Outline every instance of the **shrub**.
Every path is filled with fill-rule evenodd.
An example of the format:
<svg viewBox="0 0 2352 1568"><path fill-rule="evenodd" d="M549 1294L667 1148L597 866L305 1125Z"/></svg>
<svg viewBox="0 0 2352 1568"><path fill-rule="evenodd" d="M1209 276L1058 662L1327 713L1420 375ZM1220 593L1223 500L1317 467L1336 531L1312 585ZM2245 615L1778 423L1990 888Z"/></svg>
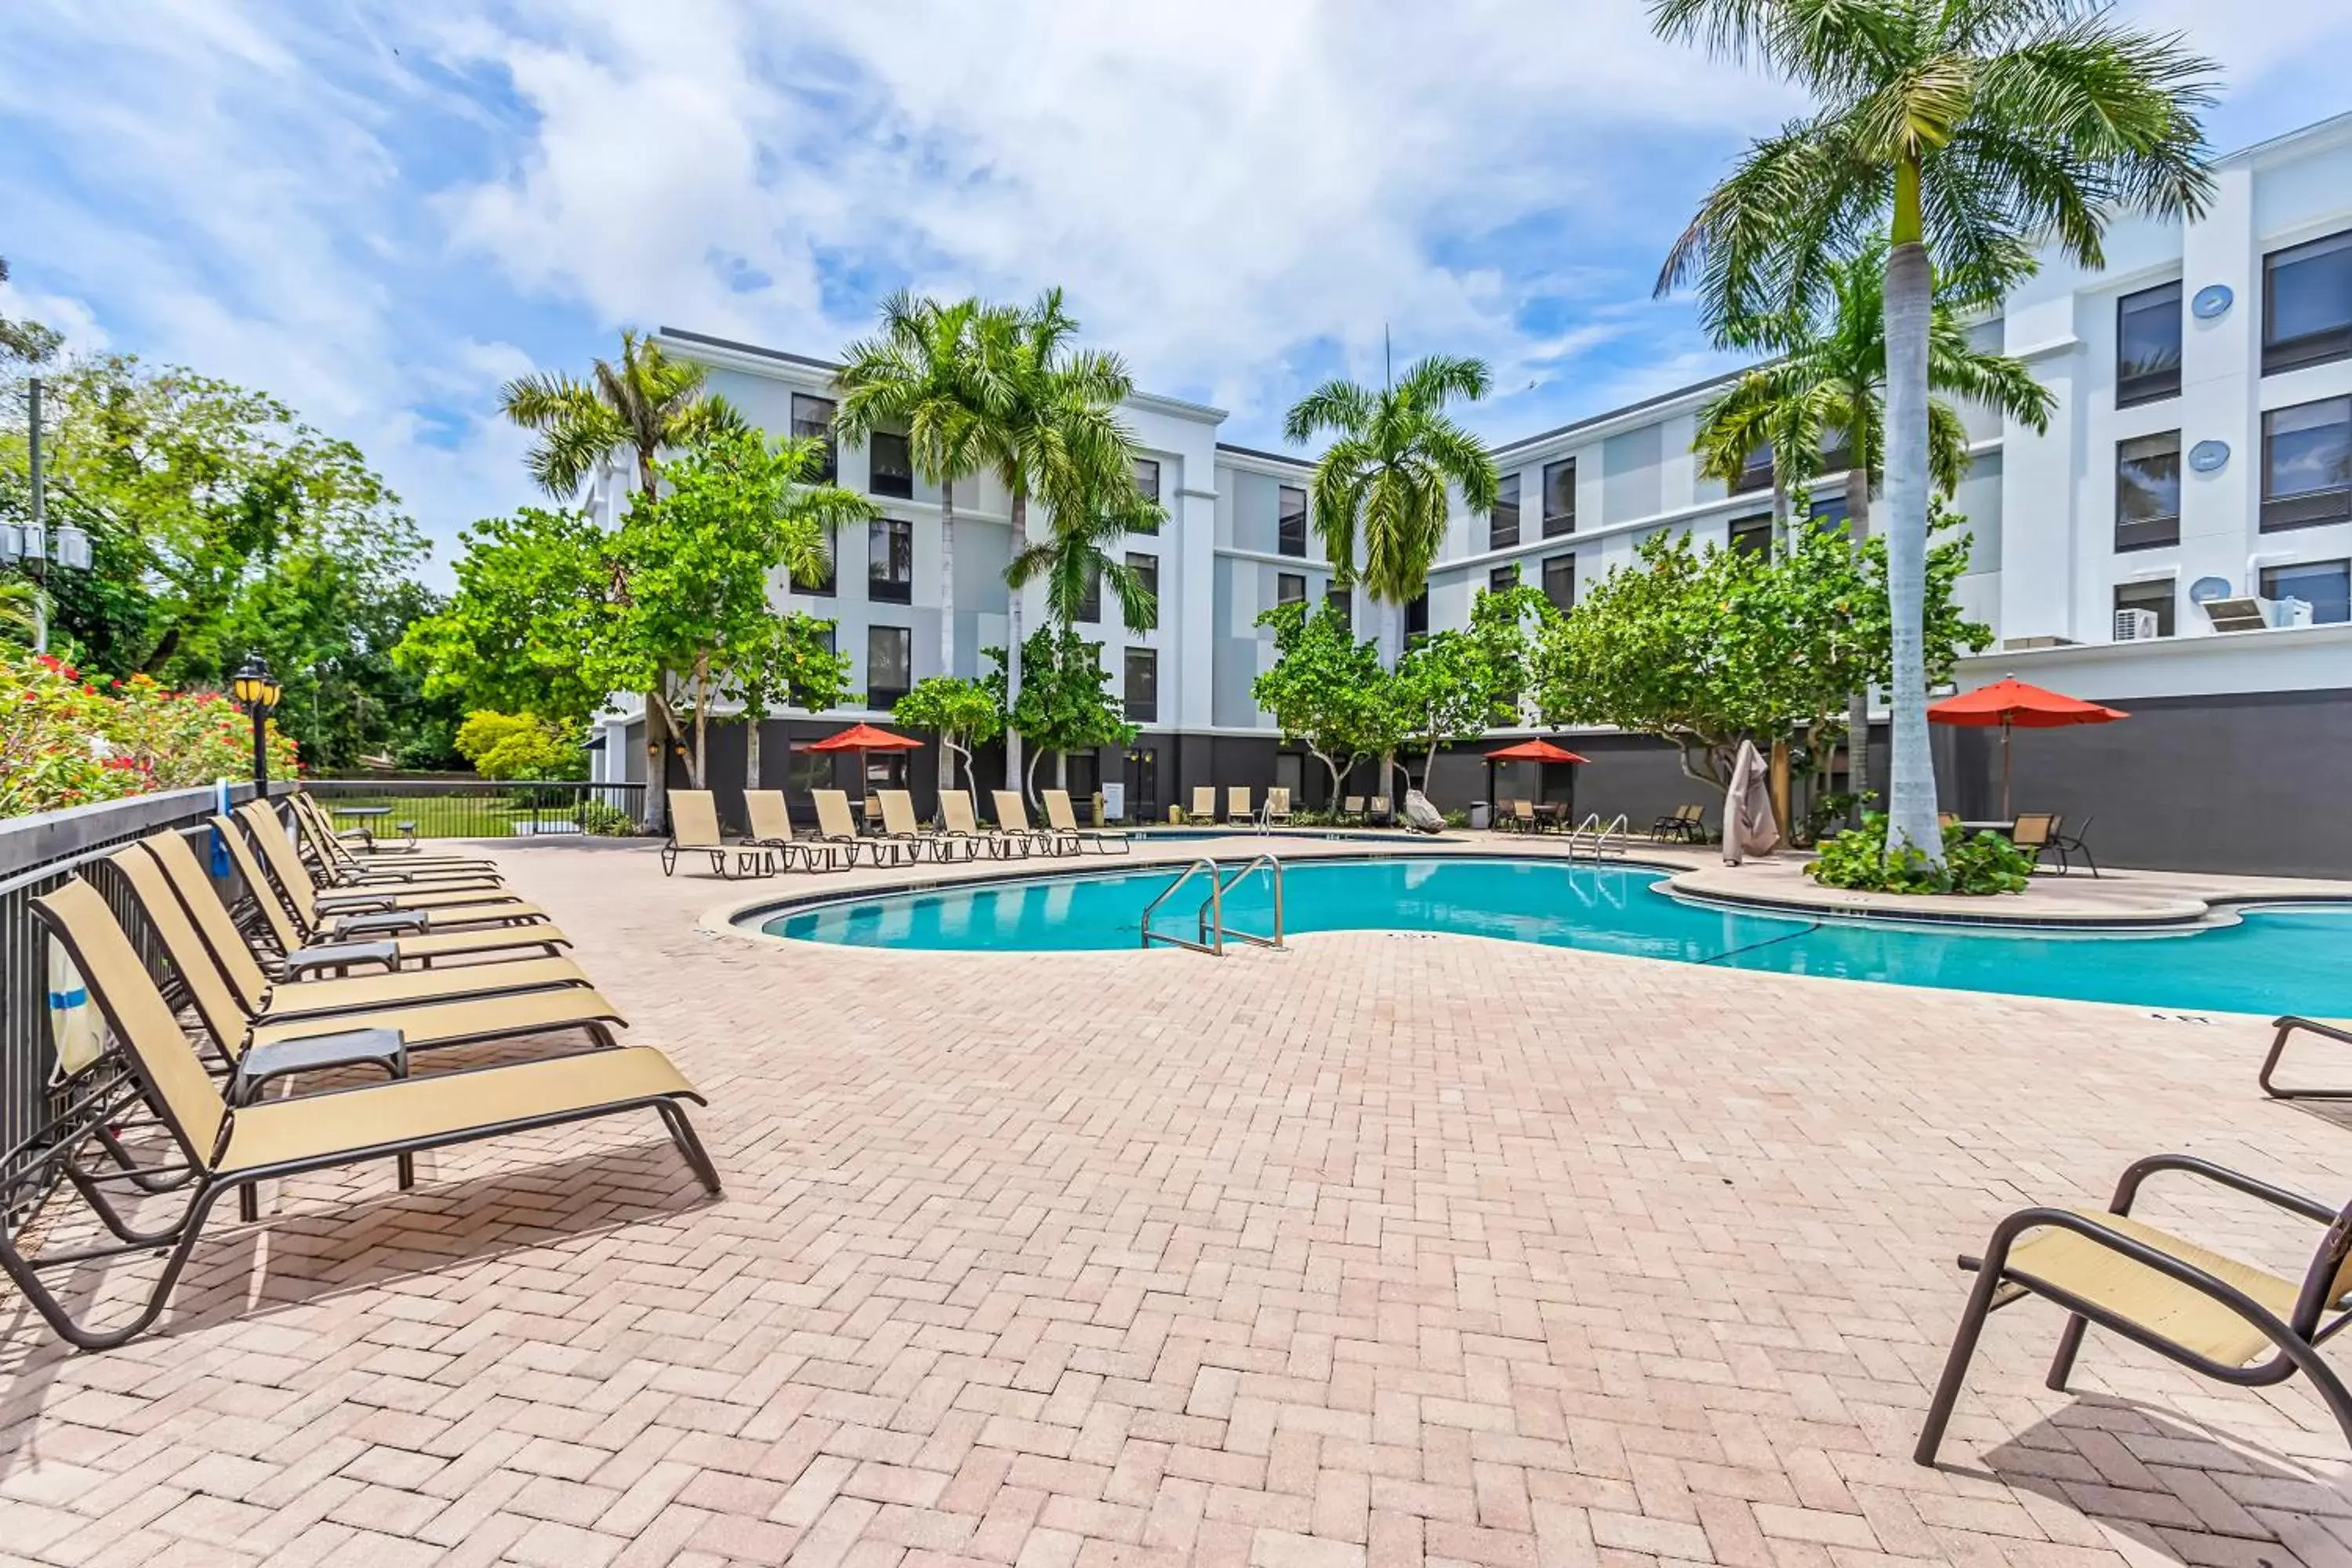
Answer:
<svg viewBox="0 0 2352 1568"><path fill-rule="evenodd" d="M1824 886L1865 891L1980 895L2022 892L2029 884L2032 860L2003 837L1986 831L1969 837L1956 826L1945 828L1945 866L1939 870L1928 868L1925 857L1910 846L1891 858L1885 852L1887 821L1883 814L1868 813L1860 826L1824 840L1805 872Z"/></svg>
<svg viewBox="0 0 2352 1568"><path fill-rule="evenodd" d="M636 823L627 812L603 800L591 798L582 801L578 809L577 819L583 831L590 836L607 837L626 837L635 835L638 830Z"/></svg>
<svg viewBox="0 0 2352 1568"><path fill-rule="evenodd" d="M470 762L482 778L499 781L556 781L585 778L587 756L579 743L559 726L530 712L509 714L485 710L469 713L456 733L455 749Z"/></svg>
<svg viewBox="0 0 2352 1568"><path fill-rule="evenodd" d="M249 778L251 767L251 720L223 694L169 690L143 675L97 684L55 656L0 657L0 816L75 806L160 790L206 784L220 777ZM298 773L295 743L272 725L267 737L271 776L289 779Z"/></svg>

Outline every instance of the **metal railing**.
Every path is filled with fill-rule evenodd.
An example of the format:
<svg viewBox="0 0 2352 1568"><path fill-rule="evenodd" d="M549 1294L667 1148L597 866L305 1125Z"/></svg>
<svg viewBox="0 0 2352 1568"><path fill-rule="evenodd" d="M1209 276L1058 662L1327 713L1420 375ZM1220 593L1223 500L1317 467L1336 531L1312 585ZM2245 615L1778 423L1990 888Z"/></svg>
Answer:
<svg viewBox="0 0 2352 1568"><path fill-rule="evenodd" d="M1286 945L1282 861L1271 853L1261 853L1227 877L1216 862L1205 857L1194 859L1148 904L1139 920L1139 945L1147 949L1156 941L1215 956L1223 956L1227 939L1280 951ZM1229 928L1224 921L1224 897L1245 879L1262 869L1267 873L1271 889L1273 925L1270 936ZM1153 929L1154 915L1177 891L1205 872L1209 885L1207 894L1196 910L1194 938Z"/></svg>
<svg viewBox="0 0 2352 1568"><path fill-rule="evenodd" d="M645 809L646 787L641 784L412 779L305 780L302 785L331 813L340 827L362 828L392 843L406 838L488 837L636 832Z"/></svg>
<svg viewBox="0 0 2352 1568"><path fill-rule="evenodd" d="M1196 858L1148 904L1139 921L1139 945L1146 949L1158 941L1222 957L1222 939L1213 943L1205 932L1201 940L1187 939L1178 934L1155 931L1152 925L1153 917L1161 905L1195 876L1205 871L1210 882L1210 903L1220 902L1218 867L1213 859L1204 857ZM1218 927L1222 925L1220 907Z"/></svg>
<svg viewBox="0 0 2352 1568"><path fill-rule="evenodd" d="M1570 858L1585 853L1597 859L1609 853L1622 857L1627 854L1630 843L1630 826L1628 817L1622 813L1604 826L1597 813L1591 813L1569 834L1568 851Z"/></svg>
<svg viewBox="0 0 2352 1568"><path fill-rule="evenodd" d="M1272 853L1260 853L1216 887L1212 899L1205 901L1198 916L1204 934L1213 939L1220 954L1224 938L1277 950L1284 948L1285 923L1282 861ZM1223 898L1250 875L1263 868L1268 872L1271 889L1273 924L1271 937L1227 928L1223 921ZM1213 907L1216 915L1213 930L1208 923Z"/></svg>

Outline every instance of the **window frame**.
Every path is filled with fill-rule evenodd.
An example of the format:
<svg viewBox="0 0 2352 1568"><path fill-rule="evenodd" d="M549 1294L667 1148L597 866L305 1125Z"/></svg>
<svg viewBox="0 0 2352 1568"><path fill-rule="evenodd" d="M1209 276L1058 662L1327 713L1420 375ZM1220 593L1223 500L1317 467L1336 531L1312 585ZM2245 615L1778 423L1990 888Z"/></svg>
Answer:
<svg viewBox="0 0 2352 1568"><path fill-rule="evenodd" d="M1494 593L1507 592L1519 585L1521 573L1519 563L1511 562L1499 564L1491 568L1488 574L1487 591Z"/></svg>
<svg viewBox="0 0 2352 1568"><path fill-rule="evenodd" d="M1139 457L1134 459L1134 483L1138 493L1147 500L1156 504L1161 500L1161 465L1156 458ZM1150 479L1148 485L1144 482L1144 475L1148 468ZM1156 531L1154 529L1139 531Z"/></svg>
<svg viewBox="0 0 2352 1568"><path fill-rule="evenodd" d="M2284 596L2277 590L2276 575L2284 573L2307 572L2316 569L2335 568L2347 583L2347 619L2352 619L2352 559L2336 558L2305 562L2284 563L2263 567L2258 580L2262 597L2276 601ZM2313 625L2334 625L2347 624L2345 620L2328 619L2324 621L2315 613Z"/></svg>
<svg viewBox="0 0 2352 1568"><path fill-rule="evenodd" d="M2158 616L2158 638L2168 638L2177 635L2179 590L2178 579L2169 575L2158 578L2142 578L2116 583L2112 587L2110 629L2112 633L2112 615L2129 609L2151 609ZM2160 589L2165 593L2162 602L2126 603L2126 596L2135 592ZM2153 592L2145 595L2153 602Z"/></svg>
<svg viewBox="0 0 2352 1568"><path fill-rule="evenodd" d="M1296 559L1306 559L1308 530L1308 492L1303 486L1277 485L1276 554ZM1296 517L1287 510L1289 498L1297 497Z"/></svg>
<svg viewBox="0 0 2352 1568"><path fill-rule="evenodd" d="M868 524L868 572L866 596L869 603L911 605L913 595L914 557L911 520L876 516ZM903 579L890 574L894 544L902 540L905 546L906 574Z"/></svg>
<svg viewBox="0 0 2352 1568"><path fill-rule="evenodd" d="M1430 618L1430 594L1425 586L1421 593L1404 605L1402 616L1405 646L1409 647L1415 646L1418 640L1425 640L1429 635Z"/></svg>
<svg viewBox="0 0 2352 1568"><path fill-rule="evenodd" d="M2185 343L2183 283L2178 279L2119 296L2116 300L2116 333L2114 368L2116 389L2115 406L2120 409L2179 397L2181 391L2181 357ZM2137 304L2141 314L2160 308L2150 297L2169 293L2174 331L2174 360L2168 369L2127 374L2124 355L2129 322Z"/></svg>
<svg viewBox="0 0 2352 1568"><path fill-rule="evenodd" d="M817 597L835 598L838 593L839 563L838 524L824 524L825 548L824 552L826 564L825 575L818 584L805 585L787 574L788 591Z"/></svg>
<svg viewBox="0 0 2352 1568"><path fill-rule="evenodd" d="M1101 575L1098 570L1089 567L1075 620L1079 624L1099 626L1102 621L1103 602Z"/></svg>
<svg viewBox="0 0 2352 1568"><path fill-rule="evenodd" d="M882 623L869 623L866 628L866 641L865 670L866 707L872 710L887 712L898 698L905 696L912 684L912 630L910 626ZM878 661L876 656L877 637L895 634L907 684L899 687L877 686L876 681Z"/></svg>
<svg viewBox="0 0 2352 1568"><path fill-rule="evenodd" d="M835 400L795 390L790 394L789 413L793 435L797 438L816 438L822 440L824 456L819 470L810 477L811 482L834 483L838 478L838 444L833 423L837 407ZM804 416L803 405L824 408L822 419Z"/></svg>
<svg viewBox="0 0 2352 1568"><path fill-rule="evenodd" d="M1541 586L1548 601L1562 615L1570 613L1576 604L1577 578L1576 552L1569 552L1545 557L1541 563ZM1560 596L1554 592L1555 567L1563 567L1567 587L1567 604L1562 604Z"/></svg>
<svg viewBox="0 0 2352 1568"><path fill-rule="evenodd" d="M1544 465L1542 471L1542 506L1541 536L1548 539L1574 534L1577 524L1576 491L1578 459L1571 456ZM1567 483L1565 487L1566 511L1554 512L1553 506L1557 478L1564 471Z"/></svg>
<svg viewBox="0 0 2352 1568"><path fill-rule="evenodd" d="M1159 650L1152 647L1130 645L1124 651L1122 669L1122 712L1128 722L1139 724L1157 723L1159 720L1157 700L1159 693ZM1148 670L1149 699L1139 710L1134 696L1139 667Z"/></svg>
<svg viewBox="0 0 2352 1568"><path fill-rule="evenodd" d="M895 499L913 500L915 477L909 438L897 432L877 431L871 435L867 447L869 468L867 489L870 494ZM903 468L886 474L880 467L880 455L885 442L894 443L903 460ZM900 485L904 488L886 488L886 479L893 485Z"/></svg>
<svg viewBox="0 0 2352 1568"><path fill-rule="evenodd" d="M2175 429L2120 439L2116 443L2114 461L2115 491L2113 551L2116 553L2178 546L2180 537L2182 432ZM2169 440L2173 510L2170 513L2127 521L2124 508L2129 490L2123 479L2126 460L2140 462L2162 455L2152 444ZM2149 447L2149 451L2127 459L2127 450L2137 446Z"/></svg>
<svg viewBox="0 0 2352 1568"><path fill-rule="evenodd" d="M1343 626L1353 635L1353 588L1343 587L1335 583L1327 586L1324 595L1325 607L1338 610Z"/></svg>
<svg viewBox="0 0 2352 1568"><path fill-rule="evenodd" d="M2283 262L2291 267L2298 252L2352 251L2352 228L2306 239L2265 254L2263 262L2262 374L2266 376L2352 358L2352 297L2346 300L2342 323L2281 342L2276 337L2277 274Z"/></svg>
<svg viewBox="0 0 2352 1568"><path fill-rule="evenodd" d="M2261 425L2261 469L2258 505L2260 531L2263 533L2288 531L2304 528L2334 525L2352 521L2352 483L2279 495L2273 490L2274 424L2278 416L2332 405L2342 410L2341 425L2347 446L2352 446L2352 394L2330 396L2263 411Z"/></svg>
<svg viewBox="0 0 2352 1568"><path fill-rule="evenodd" d="M1735 496L1771 489L1774 484L1776 462L1770 445L1766 442L1748 454L1740 472L1728 487L1728 493Z"/></svg>
<svg viewBox="0 0 2352 1568"><path fill-rule="evenodd" d="M1129 569L1140 576L1153 601L1152 616L1144 630L1156 629L1159 624L1159 557L1156 553L1130 551L1126 552L1125 563Z"/></svg>
<svg viewBox="0 0 2352 1568"><path fill-rule="evenodd" d="M1772 550L1774 529L1773 516L1769 511L1745 515L1729 519L1727 525L1726 549L1743 552L1752 555L1769 557ZM1760 545L1742 542L1760 537Z"/></svg>
<svg viewBox="0 0 2352 1568"><path fill-rule="evenodd" d="M1496 504L1488 513L1488 549L1503 549L1515 547L1519 543L1521 528L1520 474L1516 471L1500 477Z"/></svg>
<svg viewBox="0 0 2352 1568"><path fill-rule="evenodd" d="M1277 607L1294 603L1306 604L1307 596L1307 578L1303 573L1276 572L1276 604ZM1291 591L1294 584L1297 590L1294 595Z"/></svg>

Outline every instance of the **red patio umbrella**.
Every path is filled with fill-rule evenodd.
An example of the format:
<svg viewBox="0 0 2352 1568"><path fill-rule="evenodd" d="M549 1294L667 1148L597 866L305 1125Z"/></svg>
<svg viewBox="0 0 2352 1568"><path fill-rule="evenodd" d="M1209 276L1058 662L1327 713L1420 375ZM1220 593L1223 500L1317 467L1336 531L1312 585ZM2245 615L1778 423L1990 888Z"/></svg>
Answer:
<svg viewBox="0 0 2352 1568"><path fill-rule="evenodd" d="M920 749L921 742L861 722L810 745L805 749L818 752L856 752L860 756L861 805L866 798L865 754L875 751L901 752Z"/></svg>
<svg viewBox="0 0 2352 1568"><path fill-rule="evenodd" d="M2126 712L2024 683L2006 676L2000 681L1930 705L1927 715L1933 722L1971 727L2000 727L2002 733L2003 783L2003 816L2011 816L2011 731L2013 727L2034 729L2113 721L2129 717Z"/></svg>
<svg viewBox="0 0 2352 1568"><path fill-rule="evenodd" d="M1588 759L1538 738L1516 743L1486 754L1488 776L1487 805L1491 814L1495 807L1494 792L1495 776L1493 764L1497 762L1528 761L1541 763L1584 763Z"/></svg>

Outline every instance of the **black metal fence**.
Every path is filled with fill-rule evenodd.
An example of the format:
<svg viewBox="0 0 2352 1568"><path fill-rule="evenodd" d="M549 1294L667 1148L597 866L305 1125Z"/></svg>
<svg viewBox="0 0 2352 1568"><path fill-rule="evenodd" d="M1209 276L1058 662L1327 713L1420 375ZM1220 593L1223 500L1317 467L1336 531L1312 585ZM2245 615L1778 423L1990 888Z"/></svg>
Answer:
<svg viewBox="0 0 2352 1568"><path fill-rule="evenodd" d="M391 841L403 838L497 837L585 834L635 834L646 806L643 784L542 783L438 779L306 780L303 786L333 814L340 826L367 830Z"/></svg>

